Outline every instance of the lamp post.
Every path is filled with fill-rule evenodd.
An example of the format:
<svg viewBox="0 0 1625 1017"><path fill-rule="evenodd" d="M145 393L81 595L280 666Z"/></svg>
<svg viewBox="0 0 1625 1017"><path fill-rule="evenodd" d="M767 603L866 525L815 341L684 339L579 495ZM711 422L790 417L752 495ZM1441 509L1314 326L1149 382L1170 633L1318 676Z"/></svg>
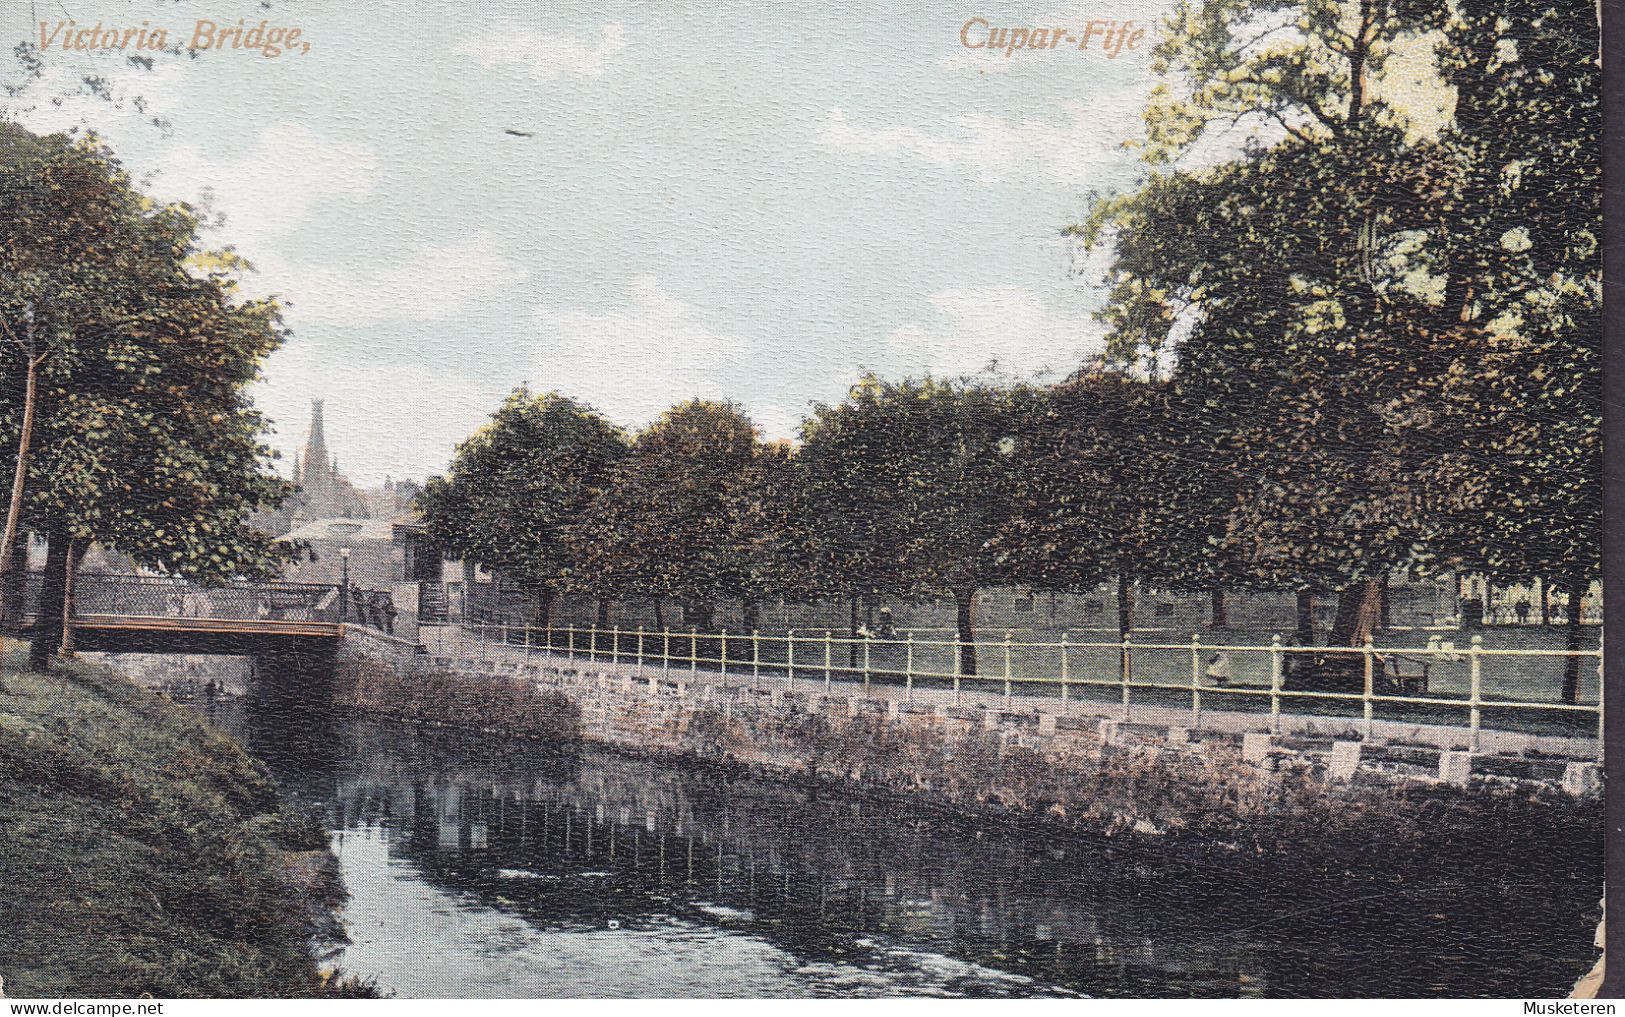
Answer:
<svg viewBox="0 0 1625 1017"><path fill-rule="evenodd" d="M340 623L347 621L348 605L350 595L348 567L352 551L350 547L341 547L338 552L341 562L340 607Z"/></svg>

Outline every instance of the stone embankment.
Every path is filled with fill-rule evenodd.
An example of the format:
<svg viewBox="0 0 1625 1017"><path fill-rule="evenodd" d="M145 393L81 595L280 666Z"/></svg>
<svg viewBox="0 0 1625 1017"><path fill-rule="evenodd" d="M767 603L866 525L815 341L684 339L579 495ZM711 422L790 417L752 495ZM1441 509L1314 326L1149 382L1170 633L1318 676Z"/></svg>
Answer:
<svg viewBox="0 0 1625 1017"><path fill-rule="evenodd" d="M1347 839L1333 850L1364 854L1387 842L1420 848L1451 815L1468 828L1508 821L1535 823L1583 840L1598 832L1595 763L1543 756L1534 740L1525 754L1473 754L1426 744L1364 742L1315 732L1278 735L1191 729L1163 722L1052 712L987 696L960 703L904 698L902 689L783 684L684 672L500 652L484 661L432 657L396 640L348 640L338 666L340 703L398 719L560 742L585 741L643 755L694 761L876 794L897 795L962 814L997 815L1091 833L1181 837L1232 848Z"/></svg>

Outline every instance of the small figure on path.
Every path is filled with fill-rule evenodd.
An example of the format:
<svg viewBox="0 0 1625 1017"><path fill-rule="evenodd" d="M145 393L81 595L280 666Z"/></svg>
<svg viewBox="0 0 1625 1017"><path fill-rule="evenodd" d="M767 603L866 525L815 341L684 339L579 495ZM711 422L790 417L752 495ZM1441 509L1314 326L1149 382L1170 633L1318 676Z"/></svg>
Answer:
<svg viewBox="0 0 1625 1017"><path fill-rule="evenodd" d="M1209 658L1205 673L1208 680L1213 684L1219 686L1228 685L1233 676L1232 668L1227 653L1220 651Z"/></svg>
<svg viewBox="0 0 1625 1017"><path fill-rule="evenodd" d="M1520 625L1527 624L1531 611L1531 604L1526 597L1519 600L1515 605L1514 610Z"/></svg>

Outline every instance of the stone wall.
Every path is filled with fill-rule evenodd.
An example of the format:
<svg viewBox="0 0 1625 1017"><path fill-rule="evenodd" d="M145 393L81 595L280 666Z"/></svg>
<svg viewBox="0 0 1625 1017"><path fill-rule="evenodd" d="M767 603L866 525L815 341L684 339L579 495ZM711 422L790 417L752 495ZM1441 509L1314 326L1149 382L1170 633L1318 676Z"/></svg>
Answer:
<svg viewBox="0 0 1625 1017"><path fill-rule="evenodd" d="M641 755L683 760L876 794L901 796L955 812L1026 820L1094 833L1189 837L1201 842L1233 846L1242 840L1288 846L1307 837L1324 841L1341 829L1337 850L1362 851L1380 843L1415 842L1452 813L1468 825L1491 824L1498 810L1550 812L1541 820L1578 830L1598 822L1595 765L1537 757L1477 757L1424 746L1359 744L1318 737L1223 733L1021 708L910 702L885 695L829 694L815 686L792 689L692 679L679 672L510 658L477 663L406 652L403 641L369 638L341 652L336 690L341 704L401 720L553 741L586 741Z"/></svg>

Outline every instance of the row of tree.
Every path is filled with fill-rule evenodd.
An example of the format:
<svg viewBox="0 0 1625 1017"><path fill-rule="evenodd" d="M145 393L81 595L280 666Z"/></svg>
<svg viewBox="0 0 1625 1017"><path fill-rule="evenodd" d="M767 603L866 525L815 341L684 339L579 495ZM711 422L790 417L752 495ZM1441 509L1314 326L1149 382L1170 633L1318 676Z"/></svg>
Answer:
<svg viewBox="0 0 1625 1017"><path fill-rule="evenodd" d="M0 120L0 396L0 467L12 481L0 549L0 610L16 618L30 532L48 541L31 664L42 668L54 651L73 648L66 625L78 563L92 543L126 554L141 565L200 580L275 573L284 557L280 546L248 524L250 514L286 495L261 438L265 424L244 394L263 360L285 337L275 302L240 299L234 284L245 264L231 254L206 251L198 241L198 219L186 206L157 204L138 191L110 152L95 141L39 136Z"/></svg>
<svg viewBox="0 0 1625 1017"><path fill-rule="evenodd" d="M1125 632L1137 581L1181 589L1243 587L1296 591L1305 621L1317 594L1338 597L1331 640L1356 646L1379 624L1389 575L1469 568L1503 581L1550 579L1577 602L1601 567L1599 29L1591 6L1520 0L1448 4L1439 0L1185 0L1167 21L1154 64L1165 79L1146 107L1146 177L1138 188L1098 200L1072 235L1110 250L1107 357L1054 387L962 380L862 381L840 405L817 407L795 448L762 444L736 407L696 401L677 406L629 441L592 411L562 396L516 392L421 499L431 530L451 551L498 568L536 591L543 610L561 590L598 596L676 598L703 617L716 601L771 596L952 594L971 672L976 590L1013 582L1078 590L1115 576ZM1429 52L1446 112L1422 120L1388 102L1390 66ZM1252 126L1248 142L1234 145L1220 130ZM1563 694L1574 699L1578 670L1571 665Z"/></svg>

